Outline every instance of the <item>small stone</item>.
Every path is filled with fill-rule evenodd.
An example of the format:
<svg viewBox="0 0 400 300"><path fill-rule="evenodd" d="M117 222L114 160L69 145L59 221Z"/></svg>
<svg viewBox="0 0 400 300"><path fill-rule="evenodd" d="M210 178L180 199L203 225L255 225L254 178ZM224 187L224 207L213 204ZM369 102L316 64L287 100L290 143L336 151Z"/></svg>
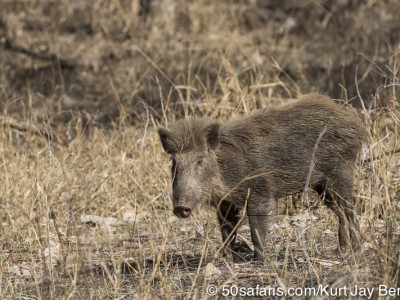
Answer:
<svg viewBox="0 0 400 300"><path fill-rule="evenodd" d="M205 268L204 272L204 276L208 279L214 279L218 278L221 274L222 273L216 266L211 263L208 263Z"/></svg>

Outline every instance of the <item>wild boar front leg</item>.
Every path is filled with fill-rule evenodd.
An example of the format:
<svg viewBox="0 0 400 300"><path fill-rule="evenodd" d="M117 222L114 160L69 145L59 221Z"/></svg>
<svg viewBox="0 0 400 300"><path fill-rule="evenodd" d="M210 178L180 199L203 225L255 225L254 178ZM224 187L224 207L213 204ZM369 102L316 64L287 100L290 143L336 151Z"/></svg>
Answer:
<svg viewBox="0 0 400 300"><path fill-rule="evenodd" d="M272 218L274 214L274 200L269 199L265 199L258 197L253 196L249 202L247 206L247 213L249 218L249 222L252 242L254 247L254 260L259 261L264 261L264 253L265 239L266 233L268 229Z"/></svg>
<svg viewBox="0 0 400 300"><path fill-rule="evenodd" d="M218 219L220 226L223 242L226 248L233 253L236 239L237 223L239 222L240 218L238 209L228 202L223 200L217 207L217 213Z"/></svg>

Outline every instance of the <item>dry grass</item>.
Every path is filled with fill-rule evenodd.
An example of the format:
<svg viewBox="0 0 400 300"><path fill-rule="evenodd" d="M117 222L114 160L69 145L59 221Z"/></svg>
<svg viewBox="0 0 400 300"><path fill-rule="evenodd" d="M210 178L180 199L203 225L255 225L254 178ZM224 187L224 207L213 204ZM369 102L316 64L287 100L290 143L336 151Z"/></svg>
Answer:
<svg viewBox="0 0 400 300"><path fill-rule="evenodd" d="M319 285L373 287L377 299L379 283L399 288L400 208L400 155L390 153L400 145L398 22L392 21L399 8L397 1L324 1L334 6L328 8L313 1L296 2L264 8L254 2L223 1L217 5L210 1L196 1L188 5L185 1L154 1L150 13L140 12L139 1L37 1L3 1L0 26L0 38L3 46L0 50L0 209L0 299L27 299L46 298L101 299L207 298L207 285L215 284L222 299L222 285L242 287L307 287ZM221 237L214 212L203 204L189 220L179 220L171 214L169 161L163 153L154 129L160 123L165 124L184 114L211 115L222 121L236 114L247 113L255 108L278 104L292 97L313 90L324 91L360 106L360 96L364 101L367 110L358 109L370 133L371 142L366 149L366 156L379 158L359 163L356 185L362 228L362 248L343 256L337 252L337 221L335 215L316 200L308 207L300 205L293 207L289 198L280 200L280 214L269 232L267 262L262 266L248 262L234 263L226 260L219 251ZM245 217L239 232L242 242L251 245L248 225ZM205 266L210 262L220 271L209 278ZM361 37L358 33L367 23L369 31ZM355 28L343 33L339 23ZM380 15L378 25L370 21ZM21 53L21 47L29 50L28 55ZM329 32L332 38L323 37Z"/></svg>

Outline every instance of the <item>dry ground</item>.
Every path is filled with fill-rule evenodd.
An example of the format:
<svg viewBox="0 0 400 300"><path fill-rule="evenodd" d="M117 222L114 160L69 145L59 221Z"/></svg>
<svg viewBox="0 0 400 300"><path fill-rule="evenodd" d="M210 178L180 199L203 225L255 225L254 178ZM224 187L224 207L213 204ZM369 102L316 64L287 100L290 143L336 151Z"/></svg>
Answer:
<svg viewBox="0 0 400 300"><path fill-rule="evenodd" d="M5 299L155 299L213 298L206 291L210 284L216 285L218 298L223 298L224 286L249 288L258 286L283 289L318 286L376 288L372 298L378 298L378 286L400 287L400 155L391 153L400 147L399 76L400 5L398 1L213 1L127 1L117 0L65 1L16 1L0 0L0 223L0 298ZM369 130L371 139L365 150L365 155L376 159L358 162L356 190L362 227L362 248L356 252L341 256L337 250L337 221L335 216L311 195L312 205L293 205L292 199L280 199L280 214L269 232L267 260L263 266L248 262L232 263L220 254L220 235L214 212L203 204L189 220L179 220L171 213L169 162L162 150L154 129L186 114L211 115L223 121L234 115L247 113L253 109L278 104L309 91L319 91L353 104ZM239 232L242 243L251 245L248 226L245 217Z"/></svg>

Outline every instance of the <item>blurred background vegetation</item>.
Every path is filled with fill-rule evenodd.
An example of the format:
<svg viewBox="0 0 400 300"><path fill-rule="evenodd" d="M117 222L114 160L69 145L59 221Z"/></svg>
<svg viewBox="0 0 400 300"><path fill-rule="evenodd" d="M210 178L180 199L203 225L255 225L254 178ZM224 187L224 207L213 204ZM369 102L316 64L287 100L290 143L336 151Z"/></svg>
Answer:
<svg viewBox="0 0 400 300"><path fill-rule="evenodd" d="M256 106L262 106L262 98L289 98L313 91L324 93L332 97L352 101L357 107L359 95L367 104L388 106L394 97L392 88L376 97L377 92L396 82L400 35L400 0L304 0L223 0L219 1L151 0L98 0L78 1L56 0L0 0L0 112L37 122L49 121L53 124L64 124L75 120L78 113L84 123L88 121L103 125L127 123L136 124L150 114L157 119L161 119L163 105L175 115L194 112L204 113L223 103L224 107L234 106L241 101L254 101Z"/></svg>

